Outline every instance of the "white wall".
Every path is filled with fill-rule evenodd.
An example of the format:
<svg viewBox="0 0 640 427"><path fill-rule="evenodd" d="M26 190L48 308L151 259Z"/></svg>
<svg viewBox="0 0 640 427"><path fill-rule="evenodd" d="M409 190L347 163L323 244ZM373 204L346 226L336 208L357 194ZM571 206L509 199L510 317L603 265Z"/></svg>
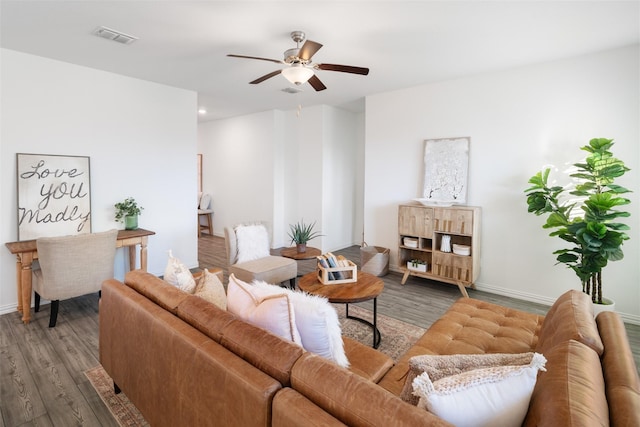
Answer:
<svg viewBox="0 0 640 427"><path fill-rule="evenodd" d="M615 138L614 154L625 160L631 171L620 180L620 184L632 189L629 221L631 239L624 244L625 260L609 264L603 275L605 295L617 301L617 308L628 321L640 322L640 199L640 128L639 45L576 58L454 80L371 96L366 101L365 208L365 237L368 243L392 248L392 264L397 263L397 205L421 196L424 143L425 138L471 136L468 204L483 208L481 272L476 287L498 293L548 303L567 289L580 287L573 272L555 264L554 250L562 247L559 239L549 237L541 227L543 220L528 213L524 192L528 179L546 164L562 168L584 158L579 148L595 137Z"/></svg>
<svg viewBox="0 0 640 427"><path fill-rule="evenodd" d="M148 271L158 275L163 274L169 248L190 267L197 266L197 239L195 203L197 190L196 173L197 97L194 92L183 90L9 50L1 49L1 93L2 102L0 156L0 172L2 179L0 186L0 240L4 242L15 241L17 236L16 152L29 153L89 156L91 169L92 225L93 232L124 227L115 221L113 204L129 196L135 197L144 208L138 225L158 233L149 239L148 256ZM0 250L0 313L12 311L17 303L16 288L15 257L6 250ZM122 278L128 266L125 249L119 249L116 258L116 277Z"/></svg>
<svg viewBox="0 0 640 427"><path fill-rule="evenodd" d="M266 221L273 227L274 203L274 154L276 150L276 110L200 124L198 128L198 152L203 154L203 191L212 194L214 215L214 234L224 236L224 227L247 221Z"/></svg>
<svg viewBox="0 0 640 427"><path fill-rule="evenodd" d="M334 250L346 247L354 243L353 237L355 233L354 228L356 224L356 210L360 201L357 197L358 193L357 182L358 167L357 156L358 151L357 124L356 116L336 108L325 107L325 124L322 160L323 159L323 193L322 201L324 242L327 249Z"/></svg>
<svg viewBox="0 0 640 427"><path fill-rule="evenodd" d="M354 229L355 209L362 206L362 194L356 182L362 170L357 161L358 146L364 145L358 129L362 122L357 115L344 110L326 106L317 106L302 109L298 115L296 111L272 111L203 123L198 128L198 151L203 154L203 191L213 193L214 223L215 234L223 236L223 228L240 222L259 220L267 221L273 230L272 247L290 246L288 235L289 225L303 219L307 223L317 221L317 229L326 236L312 240L309 244L327 251L345 247L353 244Z"/></svg>

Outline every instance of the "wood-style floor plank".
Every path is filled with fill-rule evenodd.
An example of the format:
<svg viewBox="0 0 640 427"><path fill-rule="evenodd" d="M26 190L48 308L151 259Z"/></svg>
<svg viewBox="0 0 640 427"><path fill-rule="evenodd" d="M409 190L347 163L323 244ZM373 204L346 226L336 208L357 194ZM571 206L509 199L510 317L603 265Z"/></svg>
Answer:
<svg viewBox="0 0 640 427"><path fill-rule="evenodd" d="M89 380L87 378L86 381L78 384L79 389L87 401L97 419L98 425L106 427L118 427L118 424L107 407L105 406L100 397L95 391Z"/></svg>
<svg viewBox="0 0 640 427"><path fill-rule="evenodd" d="M57 426L96 426L100 424L97 418L71 376L64 365L62 363L36 370L32 373L38 385L42 400L47 410L47 413L53 424Z"/></svg>
<svg viewBox="0 0 640 427"><path fill-rule="evenodd" d="M21 350L16 343L0 348L0 404L3 422L8 426L17 426L46 414L47 410L41 399L37 382L32 375L30 370Z"/></svg>

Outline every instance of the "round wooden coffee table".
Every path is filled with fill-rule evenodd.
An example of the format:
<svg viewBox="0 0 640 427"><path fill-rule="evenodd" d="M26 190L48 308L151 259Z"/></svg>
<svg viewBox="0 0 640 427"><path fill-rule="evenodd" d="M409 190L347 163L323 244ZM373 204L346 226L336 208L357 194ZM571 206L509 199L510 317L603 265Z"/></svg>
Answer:
<svg viewBox="0 0 640 427"><path fill-rule="evenodd" d="M321 253L320 249L308 246L307 245L306 251L301 253L297 252L297 248L293 247L283 248L280 253L281 256L289 258L296 260L306 260L313 259L322 254Z"/></svg>
<svg viewBox="0 0 640 427"><path fill-rule="evenodd" d="M330 303L344 303L346 308L346 317L366 324L372 327L373 333L373 348L378 348L381 340L381 334L377 327L377 297L382 293L384 286L384 282L379 278L371 274L360 271L357 274L358 281L351 283L324 285L318 279L317 272L312 272L301 277L298 282L298 287L302 290L310 294L326 297ZM349 304L366 301L373 300L373 323L361 318L349 315Z"/></svg>

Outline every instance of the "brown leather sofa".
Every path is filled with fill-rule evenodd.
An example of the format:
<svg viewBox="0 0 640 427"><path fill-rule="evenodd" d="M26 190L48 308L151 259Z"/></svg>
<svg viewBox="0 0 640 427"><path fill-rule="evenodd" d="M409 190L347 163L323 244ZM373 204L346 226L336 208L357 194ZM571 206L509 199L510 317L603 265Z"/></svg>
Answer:
<svg viewBox="0 0 640 427"><path fill-rule="evenodd" d="M114 279L103 284L100 306L100 360L106 371L153 426L195 425L274 426L449 426L447 422L399 399L411 355L498 352L516 353L537 350L547 357L547 373L538 379L525 425L619 425L640 425L640 385L622 322L614 313L598 316L598 324L581 313L588 310L579 293L564 294L549 312L547 321L542 317L471 299L459 299L440 320L435 323L394 367L388 356L345 337L345 349L352 366L346 370L289 342L247 323L195 296L186 294L147 273L136 271L126 274L125 284ZM584 378L594 392L584 391Z"/></svg>

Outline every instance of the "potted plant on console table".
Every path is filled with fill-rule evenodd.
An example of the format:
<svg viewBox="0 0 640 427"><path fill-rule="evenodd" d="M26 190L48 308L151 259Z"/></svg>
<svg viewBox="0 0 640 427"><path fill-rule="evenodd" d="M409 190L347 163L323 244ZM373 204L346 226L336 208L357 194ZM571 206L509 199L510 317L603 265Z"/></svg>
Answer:
<svg viewBox="0 0 640 427"><path fill-rule="evenodd" d="M570 243L572 248L555 250L558 263L562 263L573 270L581 281L583 292L589 294L595 304L608 304L608 300L602 297L602 270L609 262L623 259L622 244L630 237L624 232L630 228L625 224L616 221L620 218L631 216L628 212L616 210L616 207L629 204L630 200L620 196L631 191L614 183L615 179L620 177L629 170L622 161L614 157L610 150L613 145L613 139L597 138L580 148L588 153L584 163L575 163L576 172L569 175L577 181L574 191L558 186L548 187L549 168L537 173L528 182L533 185L525 191L527 197L528 211L538 215L549 214L543 228L553 230L550 234ZM559 201L566 192L576 197L570 200ZM580 208L581 214L573 208Z"/></svg>
<svg viewBox="0 0 640 427"><path fill-rule="evenodd" d="M305 224L303 220L295 224L290 224L290 229L288 234L291 239L291 243L296 243L297 252L302 253L306 252L306 245L308 241L316 237L322 236L321 232L314 231L314 229L316 222L309 224Z"/></svg>
<svg viewBox="0 0 640 427"><path fill-rule="evenodd" d="M123 202L119 202L114 205L116 209L115 219L119 222L125 222L125 230L134 230L138 228L138 217L143 209L143 207L139 206L133 197L128 197Z"/></svg>

